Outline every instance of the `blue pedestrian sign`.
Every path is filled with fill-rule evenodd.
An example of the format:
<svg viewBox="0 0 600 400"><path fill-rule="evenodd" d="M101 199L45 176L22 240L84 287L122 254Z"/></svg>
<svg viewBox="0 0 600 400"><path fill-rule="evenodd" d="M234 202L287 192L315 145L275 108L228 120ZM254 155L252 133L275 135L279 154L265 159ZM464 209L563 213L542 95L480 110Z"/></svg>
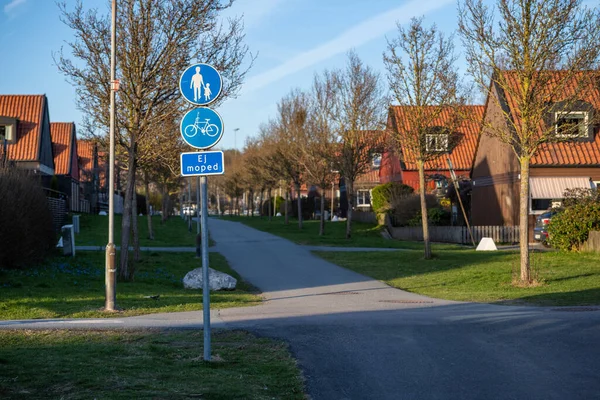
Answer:
<svg viewBox="0 0 600 400"><path fill-rule="evenodd" d="M206 105L214 101L220 94L222 87L222 79L218 71L210 65L206 64L196 64L187 68L182 74L180 78L179 87L182 94L187 101L195 105L200 106Z"/></svg>
<svg viewBox="0 0 600 400"><path fill-rule="evenodd" d="M221 139L223 132L223 123L221 118L218 113L209 108L196 108L186 113L181 122L180 127L181 135L186 143L191 146L198 149L207 149L212 147Z"/></svg>
<svg viewBox="0 0 600 400"><path fill-rule="evenodd" d="M181 166L181 175L185 177L189 176L220 175L224 173L224 156L222 151L206 151L204 152L198 152L182 153L180 154Z"/></svg>

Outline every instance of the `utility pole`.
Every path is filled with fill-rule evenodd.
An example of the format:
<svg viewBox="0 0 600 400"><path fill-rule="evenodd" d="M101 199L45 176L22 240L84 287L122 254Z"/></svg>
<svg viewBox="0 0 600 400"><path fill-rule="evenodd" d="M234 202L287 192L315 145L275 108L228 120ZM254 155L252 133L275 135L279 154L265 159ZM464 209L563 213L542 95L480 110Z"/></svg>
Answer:
<svg viewBox="0 0 600 400"><path fill-rule="evenodd" d="M105 276L105 311L114 311L116 307L116 268L115 264L116 252L114 241L114 185L115 173L114 169L115 157L115 98L119 82L115 79L116 59L116 20L117 0L112 0L111 46L110 73L111 84L110 97L110 115L109 138L109 186L108 190L109 198L109 212L108 243L106 247Z"/></svg>
<svg viewBox="0 0 600 400"><path fill-rule="evenodd" d="M447 158L447 161L451 175L456 194L464 217L473 246L473 247L477 247L476 246L472 232L464 206L461 199L459 186L450 158Z"/></svg>

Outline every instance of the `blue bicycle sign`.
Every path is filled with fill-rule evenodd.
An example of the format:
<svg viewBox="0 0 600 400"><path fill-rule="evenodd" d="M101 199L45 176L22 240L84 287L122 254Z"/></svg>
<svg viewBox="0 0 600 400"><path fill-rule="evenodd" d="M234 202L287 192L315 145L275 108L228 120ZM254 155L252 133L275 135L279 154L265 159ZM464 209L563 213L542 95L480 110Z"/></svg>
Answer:
<svg viewBox="0 0 600 400"><path fill-rule="evenodd" d="M221 117L214 110L207 108L197 108L188 112L183 118L180 125L180 133L185 142L191 146L198 149L207 149L215 145L221 139L223 131L223 123Z"/></svg>
<svg viewBox="0 0 600 400"><path fill-rule="evenodd" d="M206 118L203 123L201 122L200 111L197 111L197 115L194 124L187 125L184 129L184 135L191 139L193 137L199 132L204 135L211 137L217 136L219 132L219 127L215 124L210 124L210 118Z"/></svg>

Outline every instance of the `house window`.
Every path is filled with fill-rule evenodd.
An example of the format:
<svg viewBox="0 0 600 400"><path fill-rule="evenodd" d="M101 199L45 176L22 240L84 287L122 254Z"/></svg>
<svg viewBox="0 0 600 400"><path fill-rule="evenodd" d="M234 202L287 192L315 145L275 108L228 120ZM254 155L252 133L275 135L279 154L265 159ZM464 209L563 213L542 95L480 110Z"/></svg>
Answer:
<svg viewBox="0 0 600 400"><path fill-rule="evenodd" d="M17 121L15 118L5 117L0 117L0 142L4 142L5 139L8 142L15 142L16 137L16 127Z"/></svg>
<svg viewBox="0 0 600 400"><path fill-rule="evenodd" d="M370 196L370 190L358 190L356 195L357 199L356 203L358 207L368 207L371 205Z"/></svg>
<svg viewBox="0 0 600 400"><path fill-rule="evenodd" d="M444 134L426 134L426 151L431 152L442 152L448 150L448 135Z"/></svg>
<svg viewBox="0 0 600 400"><path fill-rule="evenodd" d="M575 111L571 112L555 112L555 133L557 137L566 138L579 138L588 136L588 112L582 111Z"/></svg>
<svg viewBox="0 0 600 400"><path fill-rule="evenodd" d="M14 128L13 130L13 125L0 125L0 141L5 141L3 140L9 141L9 142L13 140L13 134Z"/></svg>
<svg viewBox="0 0 600 400"><path fill-rule="evenodd" d="M551 208L553 201L552 199L532 199L531 202L531 211L535 213L541 211L545 211Z"/></svg>
<svg viewBox="0 0 600 400"><path fill-rule="evenodd" d="M372 162L372 166L376 168L379 168L381 165L382 155L378 153L377 153L373 155Z"/></svg>

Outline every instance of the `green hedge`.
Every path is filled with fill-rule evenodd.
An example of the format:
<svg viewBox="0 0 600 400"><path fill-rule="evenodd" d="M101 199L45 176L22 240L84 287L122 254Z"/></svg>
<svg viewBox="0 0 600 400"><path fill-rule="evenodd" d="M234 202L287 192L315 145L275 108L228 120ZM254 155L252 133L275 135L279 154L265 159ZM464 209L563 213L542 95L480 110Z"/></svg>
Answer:
<svg viewBox="0 0 600 400"><path fill-rule="evenodd" d="M377 213L386 213L392 211L394 203L405 197L406 197L414 193L414 189L409 185L393 182L379 185L372 189L371 196L372 208Z"/></svg>
<svg viewBox="0 0 600 400"><path fill-rule="evenodd" d="M552 247L567 251L578 251L587 240L591 230L600 230L600 201L584 201L570 206L553 216L548 227L548 231L549 235L548 242Z"/></svg>
<svg viewBox="0 0 600 400"><path fill-rule="evenodd" d="M50 253L56 242L56 236L53 228L52 217L46 198L38 179L14 168L0 168L0 248L0 269L9 268L24 268L35 265Z"/></svg>

